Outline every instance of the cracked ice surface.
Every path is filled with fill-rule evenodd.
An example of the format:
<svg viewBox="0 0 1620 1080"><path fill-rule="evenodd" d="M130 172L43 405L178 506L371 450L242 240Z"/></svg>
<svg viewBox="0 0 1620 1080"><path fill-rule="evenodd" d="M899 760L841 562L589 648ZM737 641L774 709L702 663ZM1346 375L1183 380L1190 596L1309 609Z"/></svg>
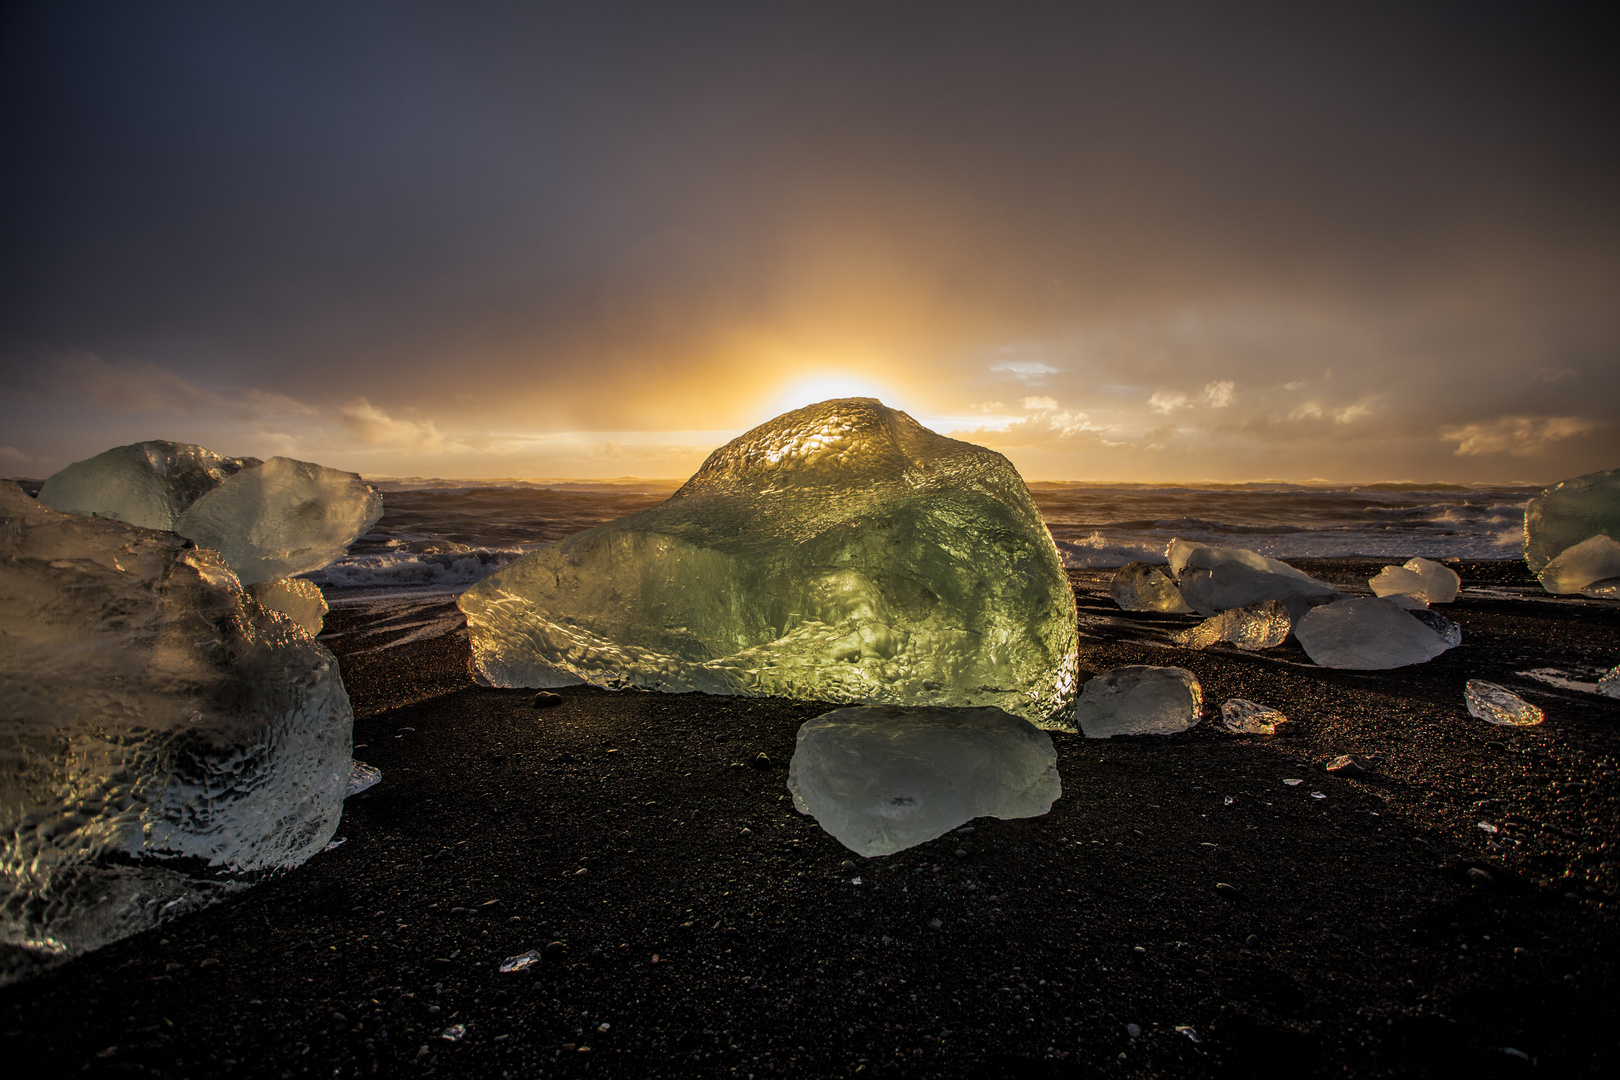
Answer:
<svg viewBox="0 0 1620 1080"><path fill-rule="evenodd" d="M39 504L59 511L104 516L150 529L173 530L178 516L203 495L240 470L262 464L257 458L228 458L196 445L153 440L113 448L88 459L70 464L47 479L38 495Z"/></svg>
<svg viewBox="0 0 1620 1080"><path fill-rule="evenodd" d="M1290 632L1291 620L1284 606L1278 601L1268 600L1238 608L1229 609L1207 619L1186 631L1172 635L1172 639L1179 647L1200 650L1222 641L1230 642L1244 651L1256 651L1281 645Z"/></svg>
<svg viewBox="0 0 1620 1080"><path fill-rule="evenodd" d="M1075 723L1088 738L1104 738L1125 734L1172 734L1187 730L1199 721L1202 705L1202 693L1199 681L1193 673L1183 668L1142 665L1132 665L1113 669L1089 680L1084 686L1075 710Z"/></svg>
<svg viewBox="0 0 1620 1080"><path fill-rule="evenodd" d="M1453 646L1444 634L1416 616L1430 616L1455 630L1454 624L1426 610L1409 612L1391 601L1374 597L1345 598L1309 610L1295 623L1294 635L1313 662L1323 667L1363 670L1383 670L1427 662ZM1456 631L1456 641L1460 643L1460 631Z"/></svg>
<svg viewBox="0 0 1620 1080"><path fill-rule="evenodd" d="M0 942L39 955L73 955L135 932L238 887L230 873L296 865L321 849L336 828L349 779L352 714L333 656L300 629L254 603L215 552L188 548L178 536L105 519L54 512L8 483L0 484L0 695L7 707L0 721L0 841L6 873L0 880ZM209 879L163 866L165 858L191 856L227 876ZM17 976L31 964L23 953L0 950L0 982Z"/></svg>
<svg viewBox="0 0 1620 1080"><path fill-rule="evenodd" d="M1141 561L1127 564L1117 571L1110 584L1110 596L1123 611L1151 611L1171 613L1186 613L1192 611L1183 598L1175 582L1157 566Z"/></svg>
<svg viewBox="0 0 1620 1080"><path fill-rule="evenodd" d="M994 451L941 436L873 399L841 399L786 413L715 451L693 477L664 504L583 532L498 570L462 595L477 668L484 681L499 686L548 687L583 680L606 686L918 705L995 706L1044 726L1067 727L1077 674L1076 619L1072 593L1053 542L1014 467Z"/></svg>
<svg viewBox="0 0 1620 1080"><path fill-rule="evenodd" d="M815 817L824 830L862 856L888 855L938 837L976 817L1020 818L1044 815L1061 793L1055 753L1049 734L996 708L906 708L891 706L865 706L840 709L808 721L800 729L787 783L797 809Z"/></svg>
<svg viewBox="0 0 1620 1080"><path fill-rule="evenodd" d="M1530 726L1542 723L1544 719L1543 711L1500 685L1483 680L1467 680L1465 687L1465 704L1470 714L1491 724L1502 726Z"/></svg>
<svg viewBox="0 0 1620 1080"><path fill-rule="evenodd" d="M1266 600L1301 603L1307 598L1324 598L1336 595L1338 590L1284 563L1247 549L1222 548L1175 539L1168 544L1166 554L1184 600L1197 612L1206 616Z"/></svg>
<svg viewBox="0 0 1620 1080"><path fill-rule="evenodd" d="M1278 710L1246 699L1232 698L1222 705L1220 721L1226 731L1236 734L1274 735L1278 725L1288 722L1288 718Z"/></svg>

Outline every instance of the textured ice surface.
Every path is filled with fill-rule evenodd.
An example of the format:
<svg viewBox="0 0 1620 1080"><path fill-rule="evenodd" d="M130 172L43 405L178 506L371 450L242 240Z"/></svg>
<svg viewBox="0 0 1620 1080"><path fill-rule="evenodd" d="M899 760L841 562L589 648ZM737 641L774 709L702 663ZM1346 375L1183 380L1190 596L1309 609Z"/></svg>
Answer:
<svg viewBox="0 0 1620 1080"><path fill-rule="evenodd" d="M376 767L357 760L351 760L350 765L348 782L345 792L345 798L358 794L374 786L382 780L381 770Z"/></svg>
<svg viewBox="0 0 1620 1080"><path fill-rule="evenodd" d="M304 579L279 579L249 586L248 590L251 596L264 607L285 614L302 627L313 637L320 633L329 608L319 587Z"/></svg>
<svg viewBox="0 0 1620 1080"><path fill-rule="evenodd" d="M1014 467L998 453L938 435L873 399L842 399L786 413L717 450L672 498L655 507L574 535L493 573L461 596L479 675L496 686L546 687L583 679L603 686L920 705L993 705L1042 725L1066 726L1076 680L1076 619L1072 593L1052 541Z"/></svg>
<svg viewBox="0 0 1620 1080"><path fill-rule="evenodd" d="M1133 562L1119 568L1110 584L1110 595L1120 608L1127 611L1149 611L1173 613L1184 613L1193 610L1185 602L1176 584L1160 567L1144 562Z"/></svg>
<svg viewBox="0 0 1620 1080"><path fill-rule="evenodd" d="M1615 600L1620 599L1620 575L1595 581L1584 587L1581 591L1583 595L1593 598Z"/></svg>
<svg viewBox="0 0 1620 1080"><path fill-rule="evenodd" d="M1620 665L1617 665L1602 676L1597 685L1597 692L1604 696L1615 698L1620 698Z"/></svg>
<svg viewBox="0 0 1620 1080"><path fill-rule="evenodd" d="M1460 589L1460 578L1453 570L1439 563L1424 558L1413 558L1401 567L1387 566L1368 582L1375 595L1381 597L1403 594L1418 597L1426 603L1449 603L1454 601Z"/></svg>
<svg viewBox="0 0 1620 1080"><path fill-rule="evenodd" d="M175 522L175 531L202 546L220 551L244 585L259 584L318 569L343 556L349 544L376 523L383 511L381 496L354 474L277 456L259 466L239 471L196 500Z"/></svg>
<svg viewBox="0 0 1620 1080"><path fill-rule="evenodd" d="M1525 532L1524 551L1528 567L1538 574L1559 554L1595 535L1620 536L1620 469L1613 469L1565 480L1547 489L1527 504L1524 525Z"/></svg>
<svg viewBox="0 0 1620 1080"><path fill-rule="evenodd" d="M60 511L108 517L150 529L172 530L179 515L201 496L241 469L261 464L257 458L228 458L196 445L154 440L117 447L64 468L46 480L37 499L41 505Z"/></svg>
<svg viewBox="0 0 1620 1080"><path fill-rule="evenodd" d="M1460 626L1437 612L1425 609L1410 609L1407 613L1440 635L1448 648L1454 648L1462 643L1463 636Z"/></svg>
<svg viewBox="0 0 1620 1080"><path fill-rule="evenodd" d="M39 505L12 483L0 483L0 773L0 837L5 871L0 890L0 981L28 967L27 955L70 955L115 940L218 895L231 884L171 869L164 859L186 855L225 873L293 866L319 850L336 827L349 777L352 715L334 658L303 631L253 603L215 552L188 548L179 537L102 518L59 513Z"/></svg>
<svg viewBox="0 0 1620 1080"><path fill-rule="evenodd" d="M1062 792L1051 737L1027 721L994 708L859 706L835 710L805 723L800 728L787 782L796 806L847 847L864 856L886 855L931 840L978 816L1017 818L1044 815Z"/></svg>
<svg viewBox="0 0 1620 1080"><path fill-rule="evenodd" d="M1445 638L1405 609L1377 597L1344 598L1309 610L1294 624L1295 637L1313 661L1323 667L1368 670L1388 669L1426 662L1450 648Z"/></svg>
<svg viewBox="0 0 1620 1080"><path fill-rule="evenodd" d="M1468 712L1475 717L1495 725L1512 726L1528 726L1542 723L1544 718L1542 710L1497 684L1481 680L1468 680L1465 687L1465 702Z"/></svg>
<svg viewBox="0 0 1620 1080"><path fill-rule="evenodd" d="M1227 700L1222 706L1220 724L1226 731L1237 734L1250 734L1273 735L1277 726L1287 722L1287 717L1275 709L1244 699L1235 698Z"/></svg>
<svg viewBox="0 0 1620 1080"><path fill-rule="evenodd" d="M1125 734L1171 734L1186 730L1199 721L1202 705L1202 691L1196 676L1183 668L1136 665L1117 668L1092 678L1084 686L1075 710L1075 722L1087 737L1104 738Z"/></svg>
<svg viewBox="0 0 1620 1080"><path fill-rule="evenodd" d="M1574 594L1586 592L1594 583L1620 576L1620 543L1604 533L1586 539L1555 556L1539 571L1538 578L1546 591L1555 594Z"/></svg>
<svg viewBox="0 0 1620 1080"><path fill-rule="evenodd" d="M1222 548L1175 539L1168 545L1166 554L1183 598L1197 612L1205 615L1266 600L1290 601L1296 598L1333 596L1339 591L1286 564L1246 549Z"/></svg>
<svg viewBox="0 0 1620 1080"><path fill-rule="evenodd" d="M1173 635L1172 639L1180 648L1203 649L1218 642L1229 642L1246 651L1254 651L1281 645L1290 631L1291 619L1280 601L1268 600L1238 608L1229 609L1207 619L1186 631Z"/></svg>

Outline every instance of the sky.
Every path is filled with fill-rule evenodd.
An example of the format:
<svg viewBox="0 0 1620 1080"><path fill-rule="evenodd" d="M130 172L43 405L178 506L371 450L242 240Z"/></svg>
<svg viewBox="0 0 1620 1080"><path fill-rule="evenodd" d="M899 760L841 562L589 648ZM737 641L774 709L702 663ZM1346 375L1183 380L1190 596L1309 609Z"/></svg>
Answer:
<svg viewBox="0 0 1620 1080"><path fill-rule="evenodd" d="M875 396L938 431L1000 449L1029 480L1542 483L1620 465L1620 91L1613 18L1575 5L1407 4L494 3L55 3L7 4L0 23L0 475L36 478L120 443L167 437L233 455L290 456L375 476L684 478L721 443L787 409L833 396Z"/></svg>

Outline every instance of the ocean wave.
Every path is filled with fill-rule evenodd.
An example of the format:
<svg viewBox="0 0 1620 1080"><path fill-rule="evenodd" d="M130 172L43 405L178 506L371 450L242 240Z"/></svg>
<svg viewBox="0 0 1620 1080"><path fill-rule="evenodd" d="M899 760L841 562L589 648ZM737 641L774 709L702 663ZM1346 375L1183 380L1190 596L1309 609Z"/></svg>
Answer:
<svg viewBox="0 0 1620 1080"><path fill-rule="evenodd" d="M1142 561L1162 564L1166 563L1163 544L1121 542L1117 539L1106 537L1099 532L1093 532L1090 536L1076 541L1054 539L1065 568L1073 569L1118 567L1131 562Z"/></svg>
<svg viewBox="0 0 1620 1080"><path fill-rule="evenodd" d="M444 545L462 550L418 551L393 551L350 556L306 576L318 585L337 588L458 588L468 586L527 554L527 550L508 548L471 548L464 545Z"/></svg>

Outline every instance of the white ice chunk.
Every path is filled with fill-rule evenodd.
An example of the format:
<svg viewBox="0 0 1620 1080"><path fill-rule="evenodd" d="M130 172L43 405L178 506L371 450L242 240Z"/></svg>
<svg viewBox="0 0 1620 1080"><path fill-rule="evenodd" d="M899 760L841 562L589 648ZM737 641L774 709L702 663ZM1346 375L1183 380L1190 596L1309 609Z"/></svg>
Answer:
<svg viewBox="0 0 1620 1080"><path fill-rule="evenodd" d="M253 603L216 552L188 547L177 535L43 508L12 483L0 483L0 719L0 863L0 942L62 957L95 948L215 897L230 884L165 867L164 859L187 855L227 874L293 866L322 849L337 825L349 777L352 714L334 657L296 626ZM0 960L0 981L16 976L22 954L13 949Z"/></svg>
<svg viewBox="0 0 1620 1080"><path fill-rule="evenodd" d="M1244 699L1233 698L1225 702L1221 710L1221 725L1226 731L1237 734L1274 735L1278 725L1288 722L1288 718L1278 710Z"/></svg>
<svg viewBox="0 0 1620 1080"><path fill-rule="evenodd" d="M220 551L244 584L256 584L290 577L326 566L344 555L348 545L374 525L383 512L382 497L355 474L277 456L259 466L238 472L198 499L176 520L175 531L200 545Z"/></svg>
<svg viewBox="0 0 1620 1080"><path fill-rule="evenodd" d="M1397 605L1378 598L1361 597L1343 599L1309 609L1294 626L1295 637L1313 661L1323 667L1368 670L1389 669L1427 662L1451 647L1439 633Z"/></svg>
<svg viewBox="0 0 1620 1080"><path fill-rule="evenodd" d="M799 730L788 779L795 806L850 849L864 856L886 855L932 840L976 817L1020 818L1044 815L1061 793L1055 753L1049 734L997 708L957 708L866 706L839 709L807 722Z"/></svg>
<svg viewBox="0 0 1620 1080"><path fill-rule="evenodd" d="M1144 562L1133 562L1119 568L1110 584L1110 596L1122 610L1179 613L1191 612L1192 608L1187 605L1174 581L1160 567Z"/></svg>
<svg viewBox="0 0 1620 1080"><path fill-rule="evenodd" d="M60 511L101 516L152 529L172 530L179 515L197 499L243 468L260 465L258 458L228 458L196 445L153 440L113 448L93 457L69 465L46 480L37 499L41 505Z"/></svg>
<svg viewBox="0 0 1620 1080"><path fill-rule="evenodd" d="M312 637L319 635L323 627L324 617L329 608L319 587L306 580L294 578L260 583L248 587L249 592L257 602L266 608L283 613L307 631Z"/></svg>
<svg viewBox="0 0 1620 1080"><path fill-rule="evenodd" d="M1468 712L1475 717L1492 724L1506 726L1528 726L1542 723L1544 719L1543 711L1502 686L1482 680L1468 680L1465 687L1465 702Z"/></svg>
<svg viewBox="0 0 1620 1080"><path fill-rule="evenodd" d="M1613 698L1620 698L1620 665L1617 665L1601 677L1597 685L1597 693Z"/></svg>
<svg viewBox="0 0 1620 1080"><path fill-rule="evenodd" d="M1195 675L1183 668L1134 665L1117 668L1092 678L1084 686L1075 710L1075 723L1088 738L1104 738L1126 734L1171 734L1187 730L1200 719L1202 704L1201 687Z"/></svg>
<svg viewBox="0 0 1620 1080"><path fill-rule="evenodd" d="M1417 597L1425 603L1449 603L1454 601L1460 589L1460 577L1451 569L1439 563L1421 558L1413 558L1401 567L1387 566L1368 582L1375 595L1381 597L1391 597L1398 594L1405 594Z"/></svg>
<svg viewBox="0 0 1620 1080"><path fill-rule="evenodd" d="M1546 592L1554 594L1576 594L1584 592L1594 583L1620 576L1620 543L1605 534L1598 534L1570 547L1550 560L1537 575Z"/></svg>
<svg viewBox="0 0 1620 1080"><path fill-rule="evenodd" d="M1207 619L1186 631L1173 635L1172 639L1179 647L1200 650L1221 641L1230 642L1246 652L1275 647L1283 643L1291 630L1291 620L1287 611L1279 601L1269 600L1238 608L1229 609Z"/></svg>
<svg viewBox="0 0 1620 1080"><path fill-rule="evenodd" d="M1072 591L1049 534L1016 470L1001 454L936 434L873 399L842 399L794 410L717 449L675 496L655 507L580 533L496 571L461 596L479 677L496 686L548 687L569 676L605 686L918 705L993 705L1042 725L1067 726L1077 675L1076 619Z"/></svg>
<svg viewBox="0 0 1620 1080"><path fill-rule="evenodd" d="M1612 469L1565 480L1545 490L1527 504L1525 515L1525 559L1531 571L1539 574L1556 556L1596 535L1620 536L1620 469Z"/></svg>
<svg viewBox="0 0 1620 1080"><path fill-rule="evenodd" d="M1284 563L1245 549L1223 548L1174 539L1168 545L1166 554L1183 598L1194 610L1205 615L1266 600L1286 601L1298 597L1323 597L1335 595L1338 590Z"/></svg>

